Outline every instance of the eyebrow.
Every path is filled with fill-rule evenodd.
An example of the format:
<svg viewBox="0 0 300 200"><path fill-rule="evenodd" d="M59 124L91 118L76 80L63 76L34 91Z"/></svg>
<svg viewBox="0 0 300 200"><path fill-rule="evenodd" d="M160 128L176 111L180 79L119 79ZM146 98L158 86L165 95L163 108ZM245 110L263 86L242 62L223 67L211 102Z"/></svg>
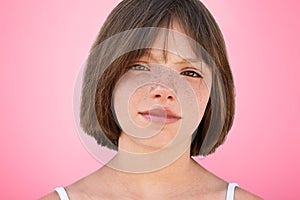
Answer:
<svg viewBox="0 0 300 200"><path fill-rule="evenodd" d="M198 71L202 73L203 73L202 65L203 61L202 59L198 58L182 58L179 56L177 56L181 58L181 60L174 63L176 65L188 63L192 65L191 66L187 66L182 69L193 69ZM135 61L134 59L133 62L139 62L137 61L142 60L142 62L149 62L149 60L152 60L156 62L160 60L161 59L157 59L151 52L151 50L146 50L144 54L139 58L138 57ZM143 61L143 58L147 58L147 61Z"/></svg>
<svg viewBox="0 0 300 200"><path fill-rule="evenodd" d="M196 58L184 58L180 61L174 63L176 64L180 64L188 62L191 63L202 63L202 59Z"/></svg>
<svg viewBox="0 0 300 200"><path fill-rule="evenodd" d="M202 63L203 61L203 59L199 58L182 58L181 56L175 55L181 58L181 60L177 62L173 63L176 64L183 64L188 62L189 63ZM144 57L147 57L149 60L160 61L160 59L157 59L156 56L154 56L151 52L151 50L146 50L144 55L139 58L140 59Z"/></svg>

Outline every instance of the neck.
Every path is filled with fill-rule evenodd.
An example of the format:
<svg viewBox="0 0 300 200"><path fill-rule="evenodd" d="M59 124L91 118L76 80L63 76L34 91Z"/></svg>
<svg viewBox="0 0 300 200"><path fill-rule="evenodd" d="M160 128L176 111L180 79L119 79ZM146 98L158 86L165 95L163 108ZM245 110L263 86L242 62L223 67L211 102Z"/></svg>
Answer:
<svg viewBox="0 0 300 200"><path fill-rule="evenodd" d="M189 175L194 164L194 162L189 155L189 151L186 151L183 155L174 162L165 167L161 169L150 172L141 173L137 173L125 172L114 170L115 177L124 188L134 194L143 195L147 195L151 194L155 195L164 193L169 193L169 191L174 192L174 188L183 189L190 184L187 184L191 176Z"/></svg>
<svg viewBox="0 0 300 200"><path fill-rule="evenodd" d="M154 150L151 151L139 148L131 148L135 145L122 145L122 140L119 144L119 149L117 155L106 165L119 171L135 174L147 173L159 171L164 171L168 169L177 168L180 170L183 166L187 166L191 160L190 155L190 138L188 138L180 142L166 146L166 147Z"/></svg>
<svg viewBox="0 0 300 200"><path fill-rule="evenodd" d="M188 189L190 183L194 178L192 174L199 166L190 156L190 147L186 148L187 144L190 145L190 141L187 141L187 143L183 143L175 148L168 149L163 152L159 152L150 156L145 154L134 154L122 151L119 150L118 154L105 166L121 184L121 185L136 194L159 194L171 191L173 192L176 187L178 192ZM179 156L178 149L183 150L185 148Z"/></svg>

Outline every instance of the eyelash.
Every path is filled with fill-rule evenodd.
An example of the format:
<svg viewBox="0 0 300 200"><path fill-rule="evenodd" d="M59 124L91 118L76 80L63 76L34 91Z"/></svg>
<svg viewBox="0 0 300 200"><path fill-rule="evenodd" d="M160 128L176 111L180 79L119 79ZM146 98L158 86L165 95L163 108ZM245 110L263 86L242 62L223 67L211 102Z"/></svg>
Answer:
<svg viewBox="0 0 300 200"><path fill-rule="evenodd" d="M204 77L199 74L199 73L189 70L179 73L182 75L188 76L194 78L202 78Z"/></svg>
<svg viewBox="0 0 300 200"><path fill-rule="evenodd" d="M130 65L130 69L134 70L143 71L150 71L149 68L148 68L145 66L141 64L135 64L131 66Z"/></svg>
<svg viewBox="0 0 300 200"><path fill-rule="evenodd" d="M180 73L181 75L188 76L194 78L203 78L203 76L196 72L191 70L186 70L188 71L184 71ZM133 65L132 66L131 64L130 69L140 71L149 71L151 70L147 67L141 64L135 64Z"/></svg>

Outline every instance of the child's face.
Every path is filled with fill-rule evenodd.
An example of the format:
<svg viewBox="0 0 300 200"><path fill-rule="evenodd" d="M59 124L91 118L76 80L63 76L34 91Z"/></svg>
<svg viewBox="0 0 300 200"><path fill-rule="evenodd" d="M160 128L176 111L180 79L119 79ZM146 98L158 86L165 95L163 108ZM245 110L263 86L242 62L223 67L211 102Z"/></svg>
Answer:
<svg viewBox="0 0 300 200"><path fill-rule="evenodd" d="M159 149L175 141L175 143L190 137L199 124L203 116L210 95L211 81L211 73L207 65L201 59L197 59L188 42L181 38L177 38L172 35L168 41L167 51L159 50L164 43L159 36L154 43L153 48L147 55L131 62L130 69L117 83L113 94L113 104L117 118L122 130L121 136L130 138L134 143L149 149L154 150ZM174 29L179 32L184 32L175 24Z"/></svg>

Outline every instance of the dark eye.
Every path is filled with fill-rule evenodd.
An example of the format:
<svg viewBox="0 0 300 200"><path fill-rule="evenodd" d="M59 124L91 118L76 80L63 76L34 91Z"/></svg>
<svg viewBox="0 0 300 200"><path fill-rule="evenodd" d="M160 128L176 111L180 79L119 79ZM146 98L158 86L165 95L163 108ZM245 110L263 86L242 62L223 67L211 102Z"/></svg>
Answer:
<svg viewBox="0 0 300 200"><path fill-rule="evenodd" d="M179 73L182 75L189 76L195 78L203 78L200 74L194 71L189 70Z"/></svg>
<svg viewBox="0 0 300 200"><path fill-rule="evenodd" d="M130 69L134 70L145 71L150 71L149 68L144 65L140 64L133 64L135 65L131 65L130 68Z"/></svg>

